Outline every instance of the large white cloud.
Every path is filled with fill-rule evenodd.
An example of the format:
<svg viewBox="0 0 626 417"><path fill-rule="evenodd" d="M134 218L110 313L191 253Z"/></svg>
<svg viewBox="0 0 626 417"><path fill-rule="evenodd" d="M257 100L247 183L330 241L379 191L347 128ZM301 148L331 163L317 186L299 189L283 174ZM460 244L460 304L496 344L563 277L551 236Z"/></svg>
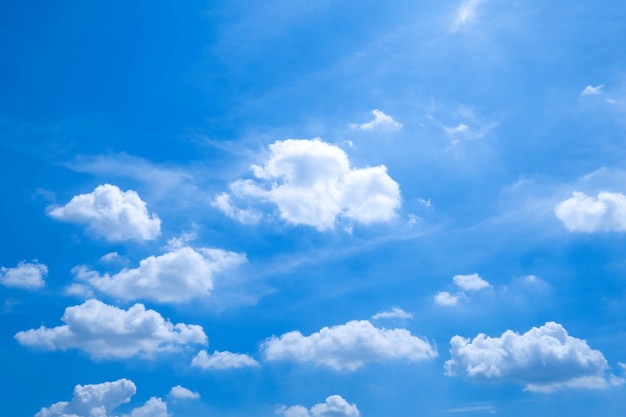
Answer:
<svg viewBox="0 0 626 417"><path fill-rule="evenodd" d="M451 359L445 362L446 375L452 376L461 373L470 377L497 378L508 379L523 383L529 391L547 392L564 387L593 388L602 388L614 384L620 384L625 381L607 374L608 363L600 351L591 349L585 341L568 335L562 325L554 322L548 322L540 327L535 327L521 335L508 329L499 337L490 337L480 333L472 340L457 335L451 338Z"/></svg>
<svg viewBox="0 0 626 417"><path fill-rule="evenodd" d="M102 274L85 266L78 266L72 269L77 282L83 282L103 293L108 294L125 301L143 299L152 300L163 303L179 303L195 298L209 295L213 287L213 279L215 274L238 265L246 261L245 255L239 254L218 249L201 248L195 249L184 245L160 256L151 256L141 260L137 268L125 268L113 275L107 273Z"/></svg>
<svg viewBox="0 0 626 417"><path fill-rule="evenodd" d="M76 195L65 206L53 207L48 210L48 214L55 219L85 225L90 232L109 241L142 240L151 240L156 238L160 233L161 220L154 214L149 214L145 203L134 190L122 191L116 185L105 184L97 187L92 193Z"/></svg>
<svg viewBox="0 0 626 417"><path fill-rule="evenodd" d="M406 329L394 329L376 328L368 321L351 321L345 324L331 327L325 327L319 331L308 336L304 336L298 331L287 332L279 337L273 336L264 342L262 348L266 359L270 361L287 360L324 366L337 370L355 370L369 362L392 360L401 360L418 361L436 357L437 353L436 349L430 345L428 341L414 336Z"/></svg>
<svg viewBox="0 0 626 417"><path fill-rule="evenodd" d="M362 168L351 168L348 157L342 149L317 139L309 140L288 139L284 141L277 141L269 147L270 153L268 158L262 166L253 165L252 170L258 181L248 180L238 180L230 185L233 196L249 201L266 201L276 205L282 219L292 224L312 226L321 231L333 229L338 218L354 221L364 224L389 221L395 216L400 204L400 190L398 184L388 175L385 165ZM225 205L225 196L221 195L217 198L224 201L216 206L222 209L227 215L237 218L242 211L236 211L230 200Z"/></svg>
<svg viewBox="0 0 626 417"><path fill-rule="evenodd" d="M0 267L0 284L10 287L14 287L32 290L43 288L45 285L44 276L48 274L48 269L46 265L37 262L29 263L22 261L17 266L12 268Z"/></svg>
<svg viewBox="0 0 626 417"><path fill-rule="evenodd" d="M206 370L214 370L237 369L247 367L258 367L259 363L253 358L248 355L229 352L227 351L216 351L209 355L206 350L201 350L193 359L191 365Z"/></svg>
<svg viewBox="0 0 626 417"><path fill-rule="evenodd" d="M91 299L78 306L67 307L61 320L66 324L51 328L44 327L18 332L14 337L23 345L49 350L80 349L95 359L140 357L153 358L157 353L178 351L189 345L205 345L209 342L201 326L181 323L173 324L154 310L146 310L142 304L136 304L127 310L105 304L95 299Z"/></svg>
<svg viewBox="0 0 626 417"><path fill-rule="evenodd" d="M287 407L280 407L277 411L277 413L286 417L360 417L360 412L354 403L350 404L341 395L332 395L327 397L324 403L317 404L310 408L310 410L303 406L299 405Z"/></svg>
<svg viewBox="0 0 626 417"><path fill-rule="evenodd" d="M620 193L602 192L598 193L597 197L588 196L581 192L574 192L572 197L561 202L555 208L555 214L568 230L574 232L584 232L588 233L602 231L626 231L626 196Z"/></svg>

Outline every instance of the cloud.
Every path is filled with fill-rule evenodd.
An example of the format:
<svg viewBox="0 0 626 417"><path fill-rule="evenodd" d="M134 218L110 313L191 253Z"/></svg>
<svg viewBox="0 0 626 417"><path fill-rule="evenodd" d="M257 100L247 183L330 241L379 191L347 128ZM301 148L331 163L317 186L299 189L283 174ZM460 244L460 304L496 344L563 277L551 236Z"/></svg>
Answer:
<svg viewBox="0 0 626 417"><path fill-rule="evenodd" d="M24 261L19 262L17 266L13 268L0 267L0 284L9 287L14 287L31 290L39 289L45 287L45 282L43 278L48 272L47 266L39 263L36 260L31 263L27 263Z"/></svg>
<svg viewBox="0 0 626 417"><path fill-rule="evenodd" d="M460 299L464 298L462 293L453 295L445 291L437 293L434 297L434 301L438 304L444 306L453 306L457 304Z"/></svg>
<svg viewBox="0 0 626 417"><path fill-rule="evenodd" d="M454 283L460 288L467 291L478 291L492 286L489 283L480 277L477 273L466 275L455 275L453 278Z"/></svg>
<svg viewBox="0 0 626 417"><path fill-rule="evenodd" d="M152 240L160 235L161 220L154 214L149 215L145 203L134 190L122 191L116 186L108 184L98 186L92 193L76 195L64 206L48 208L48 214L55 219L79 224L86 225L88 231L96 236L101 237L109 241L142 240Z"/></svg>
<svg viewBox="0 0 626 417"><path fill-rule="evenodd" d="M201 344L205 345L209 342L201 326L179 323L174 325L154 310L146 310L142 304L136 304L127 310L105 304L95 299L90 299L79 305L66 308L61 320L66 324L51 328L44 327L18 332L14 337L23 345L49 350L79 349L94 359L123 359L137 356L150 359L159 353L165 353L178 351L189 345Z"/></svg>
<svg viewBox="0 0 626 417"><path fill-rule="evenodd" d="M486 0L464 0L457 9L456 18L453 25L453 31L457 31L465 27L471 23L475 20L478 8Z"/></svg>
<svg viewBox="0 0 626 417"><path fill-rule="evenodd" d="M387 169L384 165L362 168L351 168L348 157L343 150L318 139L308 140L289 139L284 141L277 141L269 146L270 155L262 166L253 165L252 170L258 181L248 180L238 180L230 184L232 195L252 202L265 201L277 205L281 219L291 224L312 226L321 231L333 229L338 218L354 221L364 224L389 221L395 217L400 204L400 190L398 185L387 173Z"/></svg>
<svg viewBox="0 0 626 417"><path fill-rule="evenodd" d="M217 249L201 248L196 250L186 245L159 256L150 256L140 261L139 266L131 269L125 268L113 275L107 273L102 274L83 265L75 267L73 271L76 280L86 283L101 292L125 301L143 299L153 300L162 303L179 303L195 298L209 295L213 287L213 281L214 275L230 268L235 267L247 261L244 255Z"/></svg>
<svg viewBox="0 0 626 417"><path fill-rule="evenodd" d="M325 327L319 331L308 336L304 336L298 331L288 332L279 337L273 336L265 341L262 346L267 361L288 360L303 363L312 363L316 365L325 366L335 370L343 370L354 371L369 362L374 362L390 360L401 360L418 361L437 357L437 350L430 345L428 341L414 336L406 329L392 329L376 328L368 321L351 321L345 324L331 327Z"/></svg>
<svg viewBox="0 0 626 417"><path fill-rule="evenodd" d="M379 319L391 319L395 318L402 319L413 319L413 314L405 312L405 311L398 307L393 307L391 311L380 312L372 316L372 319L376 320Z"/></svg>
<svg viewBox="0 0 626 417"><path fill-rule="evenodd" d="M179 399L198 399L200 398L200 394L196 392L190 390L186 388L179 385L172 387L169 393L169 396Z"/></svg>
<svg viewBox="0 0 626 417"><path fill-rule="evenodd" d="M332 395L327 397L324 403L320 403L315 405L308 410L306 407L299 405L287 407L282 406L277 410L277 414L283 415L285 417L360 417L360 412L355 404L348 403L344 398L339 395Z"/></svg>
<svg viewBox="0 0 626 417"><path fill-rule="evenodd" d="M597 95L601 93L601 91L604 86L601 84L602 85L595 86L587 85L583 91L581 92L581 96L593 95Z"/></svg>
<svg viewBox="0 0 626 417"><path fill-rule="evenodd" d="M112 417L111 412L117 407L122 404L128 403L137 390L134 383L127 379L121 379L116 381L97 384L79 385L75 386L71 401L58 402L46 408L42 408L34 417ZM133 409L130 414L121 417L168 417L167 406L160 398L151 397L143 406Z"/></svg>
<svg viewBox="0 0 626 417"><path fill-rule="evenodd" d="M261 214L254 210L240 209L233 204L230 196L226 193L219 193L212 202L211 205L224 213L228 217L244 224L256 224L261 220L262 216Z"/></svg>
<svg viewBox="0 0 626 417"><path fill-rule="evenodd" d="M465 124L461 123L455 127L450 127L444 126L443 128L446 132L447 133L452 135L468 133L470 130L469 126Z"/></svg>
<svg viewBox="0 0 626 417"><path fill-rule="evenodd" d="M392 117L387 115L381 111L376 109L371 112L374 116L374 120L366 123L358 124L354 123L350 124L351 128L356 130L371 131L377 128L382 127L397 129L402 128L402 124L395 121Z"/></svg>
<svg viewBox="0 0 626 417"><path fill-rule="evenodd" d="M568 231L589 233L601 231L626 231L626 196L620 193L602 192L598 193L597 197L590 197L581 192L574 192L572 197L561 202L555 207L554 211L557 217L565 226Z"/></svg>
<svg viewBox="0 0 626 417"><path fill-rule="evenodd" d="M201 350L193 359L191 365L206 370L214 370L237 369L247 367L257 367L261 365L253 358L245 354L232 353L227 351L216 351L210 355L208 354L206 350Z"/></svg>
<svg viewBox="0 0 626 417"><path fill-rule="evenodd" d="M459 372L473 378L508 379L523 383L526 390L538 392L548 392L566 387L577 388L605 388L611 385L623 384L624 380L606 374L608 364L601 352L590 348L585 341L570 336L560 323L548 322L540 327L535 327L521 335L510 330L505 331L500 337L493 338L481 333L472 340L457 336L451 337L451 359L445 362L445 374L452 377Z"/></svg>

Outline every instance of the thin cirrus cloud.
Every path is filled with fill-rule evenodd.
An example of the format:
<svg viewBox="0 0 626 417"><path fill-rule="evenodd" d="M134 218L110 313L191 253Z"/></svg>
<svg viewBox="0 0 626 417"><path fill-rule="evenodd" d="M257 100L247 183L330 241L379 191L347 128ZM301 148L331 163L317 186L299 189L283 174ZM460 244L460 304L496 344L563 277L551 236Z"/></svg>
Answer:
<svg viewBox="0 0 626 417"><path fill-rule="evenodd" d="M260 367L259 363L253 358L245 354L234 353L226 351L216 351L209 355L206 350L201 350L193 359L191 365L206 370L215 370L238 369L248 367Z"/></svg>
<svg viewBox="0 0 626 417"><path fill-rule="evenodd" d="M48 270L47 266L36 261L29 263L22 261L15 267L10 268L4 267L0 267L0 284L9 287L13 287L31 290L36 290L45 287L45 282L44 277L48 274Z"/></svg>
<svg viewBox="0 0 626 417"><path fill-rule="evenodd" d="M385 319L412 319L414 314L409 313L398 307L392 307L392 310L380 312L372 316L372 319L376 320Z"/></svg>
<svg viewBox="0 0 626 417"><path fill-rule="evenodd" d="M435 348L426 340L412 335L408 330L399 328L393 329L378 328L372 325L369 321L361 320L331 327L325 327L318 332L305 336L298 331L288 332L278 337L272 336L263 343L262 348L266 360L271 361L286 360L302 363L309 363L330 368L339 371L353 371L363 366L367 363L394 360L406 360L414 362L435 358L438 354Z"/></svg>
<svg viewBox="0 0 626 417"><path fill-rule="evenodd" d="M55 206L48 208L48 215L58 220L86 226L88 232L97 237L114 242L130 240L154 240L161 234L161 220L154 214L149 214L145 203L134 190L123 191L115 185L105 184L97 187L91 193L76 195L64 206Z"/></svg>
<svg viewBox="0 0 626 417"><path fill-rule="evenodd" d="M522 335L509 329L499 337L490 337L481 333L471 340L457 335L451 338L451 358L445 362L445 372L449 377L462 373L471 378L502 379L511 380L524 384L527 391L548 392L564 388L579 388L600 389L623 384L625 380L608 374L608 363L600 351L591 349L586 341L570 336L561 324L547 321L544 326L534 327Z"/></svg>
<svg viewBox="0 0 626 417"><path fill-rule="evenodd" d="M67 417L74 416L113 417L112 412L120 405L130 402L131 398L136 392L136 385L130 380L124 378L114 381L97 384L75 385L73 396L70 401L62 401L43 408L34 417ZM144 405L131 410L130 414L124 414L119 417L170 417L167 405L161 398L151 397Z"/></svg>
<svg viewBox="0 0 626 417"><path fill-rule="evenodd" d="M455 19L452 28L453 31L458 31L466 27L470 24L475 21L478 11L480 5L486 1L484 0L464 0L457 9Z"/></svg>
<svg viewBox="0 0 626 417"><path fill-rule="evenodd" d="M403 125L392 118L392 117L377 109L375 109L371 112L374 117L374 119L369 122L359 124L355 123L350 124L350 128L357 130L367 131L371 131L376 129L383 128L400 129Z"/></svg>
<svg viewBox="0 0 626 417"><path fill-rule="evenodd" d="M89 294L92 288L121 300L127 301L140 299L151 300L162 303L181 303L194 298L208 296L213 288L213 280L215 275L246 262L245 255L219 249L203 248L192 248L188 246L183 246L159 256L150 256L140 261L138 268L125 268L113 275L107 273L102 274L83 265L74 268L75 283L70 287L70 291L76 293L82 292Z"/></svg>
<svg viewBox="0 0 626 417"><path fill-rule="evenodd" d="M157 354L175 352L192 345L207 345L208 339L201 326L181 323L173 324L154 310L147 309L141 304L136 304L126 310L107 304L95 299L91 299L78 306L67 307L61 320L66 324L51 328L42 327L18 332L15 337L21 345L48 350L79 349L94 359L124 359L134 357L153 359Z"/></svg>
<svg viewBox="0 0 626 417"><path fill-rule="evenodd" d="M377 222L386 222L396 217L401 202L399 185L388 175L385 165L362 168L351 168L348 155L340 148L317 139L289 139L282 141L277 141L269 146L269 156L262 165L252 165L252 170L256 180L238 180L230 184L231 196L250 204L269 203L277 206L280 218L290 224L311 226L320 231L333 230L338 219L357 222L366 225ZM231 200L219 194L213 204L228 216L239 220L254 219L253 211L236 210Z"/></svg>
<svg viewBox="0 0 626 417"><path fill-rule="evenodd" d="M316 404L309 409L301 405L289 406L290 407L282 406L277 409L277 414L286 417L358 417L361 415L355 403L351 404L340 395L332 395L326 398L325 402Z"/></svg>
<svg viewBox="0 0 626 417"><path fill-rule="evenodd" d="M585 87L581 93L581 96L597 95L601 94L604 85L601 84L597 86L588 85Z"/></svg>
<svg viewBox="0 0 626 417"><path fill-rule="evenodd" d="M568 231L572 232L593 233L591 232L626 231L626 197L623 193L603 192L599 192L597 197L589 196L581 192L574 192L572 197L561 202L555 207L554 211L556 216L564 225Z"/></svg>

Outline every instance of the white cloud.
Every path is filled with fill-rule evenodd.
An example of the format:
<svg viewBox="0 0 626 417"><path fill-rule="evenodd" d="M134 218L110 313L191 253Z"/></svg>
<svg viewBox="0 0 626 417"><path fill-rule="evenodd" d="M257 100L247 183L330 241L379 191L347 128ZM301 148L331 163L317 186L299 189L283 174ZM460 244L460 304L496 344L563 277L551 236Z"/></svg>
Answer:
<svg viewBox="0 0 626 417"><path fill-rule="evenodd" d="M201 350L193 359L191 365L206 370L214 369L214 370L237 369L247 367L256 367L260 366L256 360L248 355L229 352L227 351L216 351L210 355L208 354L206 350Z"/></svg>
<svg viewBox="0 0 626 417"><path fill-rule="evenodd" d="M273 336L265 341L262 347L266 359L270 361L287 360L304 363L311 363L331 368L335 370L355 370L369 362L404 359L411 361L418 361L436 357L438 352L431 346L428 341L414 336L407 329L392 329L376 328L368 321L351 321L345 324L331 327L325 327L319 331L308 336L304 336L298 331L288 332L279 337Z"/></svg>
<svg viewBox="0 0 626 417"><path fill-rule="evenodd" d="M457 31L461 29L471 23L475 20L477 14L478 8L485 0L464 0L457 9L456 18L453 25L453 31Z"/></svg>
<svg viewBox="0 0 626 417"><path fill-rule="evenodd" d="M468 125L462 123L454 127L450 127L444 126L443 128L446 132L447 133L452 135L468 133L470 129Z"/></svg>
<svg viewBox="0 0 626 417"><path fill-rule="evenodd" d="M270 154L263 166L253 165L252 170L258 181L248 180L240 180L233 182L230 186L233 196L254 201L267 201L277 206L281 218L291 224L312 226L321 231L333 229L338 218L365 224L388 221L395 217L400 204L400 190L398 185L388 174L385 166L358 168L351 168L348 157L344 151L336 146L325 143L318 139L308 140L289 139L284 141L277 141L269 146Z"/></svg>
<svg viewBox="0 0 626 417"><path fill-rule="evenodd" d="M105 304L95 299L90 299L79 305L66 308L61 320L66 324L51 328L44 327L18 332L14 337L23 345L49 350L80 349L95 359L140 357L153 358L155 354L178 351L188 345L200 344L205 345L209 342L201 326L179 323L174 325L154 310L146 310L142 304L136 304L127 310Z"/></svg>
<svg viewBox="0 0 626 417"><path fill-rule="evenodd" d="M462 294L451 294L445 291L441 291L434 296L434 301L438 304L444 306L453 306L457 304L460 299L464 298Z"/></svg>
<svg viewBox="0 0 626 417"><path fill-rule="evenodd" d="M604 87L601 83L601 85L595 86L587 85L583 91L581 92L581 96L592 95L596 95L600 94L603 87Z"/></svg>
<svg viewBox="0 0 626 417"><path fill-rule="evenodd" d="M230 196L226 193L219 193L212 202L211 205L224 213L228 217L244 224L256 224L261 220L262 216L261 214L253 210L242 209L237 207L233 204Z"/></svg>
<svg viewBox="0 0 626 417"><path fill-rule="evenodd" d="M90 232L109 241L122 241L134 239L139 240L152 240L160 235L161 220L154 214L149 215L145 203L134 190L122 191L116 186L108 184L98 186L92 193L74 196L65 206L49 208L48 213L53 218L64 221L85 225Z"/></svg>
<svg viewBox="0 0 626 417"><path fill-rule="evenodd" d="M86 283L101 292L108 294L125 301L141 299L148 299L163 303L179 303L195 298L209 295L213 287L213 281L214 275L227 269L235 267L247 261L244 255L217 249L202 248L196 249L184 246L159 256L151 256L141 260L137 268L125 268L113 275L107 273L101 274L85 266L77 266L73 270L76 279Z"/></svg>
<svg viewBox="0 0 626 417"><path fill-rule="evenodd" d="M372 319L376 320L379 319L391 319L395 318L402 319L413 319L413 314L405 312L405 311L398 307L392 307L391 311L380 312L372 316Z"/></svg>
<svg viewBox="0 0 626 417"><path fill-rule="evenodd" d="M492 286L489 283L480 277L476 272L472 274L464 275L455 275L453 278L454 283L460 288L467 291L478 291Z"/></svg>
<svg viewBox="0 0 626 417"><path fill-rule="evenodd" d="M179 385L172 387L169 393L170 396L174 398L181 399L198 399L200 398L200 394L196 392L190 390L186 388Z"/></svg>
<svg viewBox="0 0 626 417"><path fill-rule="evenodd" d="M569 336L563 326L554 322L549 322L540 327L535 327L521 335L510 330L505 331L500 337L493 338L481 333L472 340L457 336L451 337L451 359L445 362L446 375L453 376L460 372L470 377L497 378L510 379L525 384L527 391L548 392L565 387L580 388L604 388L611 385L621 384L625 381L606 374L608 364L601 352L590 348L585 341Z"/></svg>
<svg viewBox="0 0 626 417"><path fill-rule="evenodd" d="M555 208L554 211L558 219L564 224L568 231L575 232L583 232L588 233L602 231L626 231L626 196L620 193L602 192L598 193L597 197L588 196L581 192L574 192L572 197L559 203Z"/></svg>
<svg viewBox="0 0 626 417"><path fill-rule="evenodd" d="M368 131L371 131L379 127L384 127L398 129L402 128L402 124L395 121L392 117L387 115L381 111L376 109L371 112L374 116L374 120L366 123L358 124L354 123L349 125L352 129Z"/></svg>
<svg viewBox="0 0 626 417"><path fill-rule="evenodd" d="M0 267L0 284L9 287L14 287L32 290L43 288L45 285L44 276L48 274L48 269L46 265L33 261L33 263L27 263L24 261L20 261L16 267L12 268Z"/></svg>
<svg viewBox="0 0 626 417"><path fill-rule="evenodd" d="M111 412L120 405L128 403L137 390L134 383L127 379L121 379L116 381L97 384L79 385L75 386L71 401L58 402L46 408L42 408L34 417L113 417ZM143 406L133 409L130 414L122 417L168 417L167 406L160 398L151 397Z"/></svg>
<svg viewBox="0 0 626 417"><path fill-rule="evenodd" d="M360 417L360 412L355 403L349 404L344 398L339 395L332 395L327 397L324 403L315 404L309 411L306 407L299 405L287 407L280 407L277 411L277 413L286 417Z"/></svg>

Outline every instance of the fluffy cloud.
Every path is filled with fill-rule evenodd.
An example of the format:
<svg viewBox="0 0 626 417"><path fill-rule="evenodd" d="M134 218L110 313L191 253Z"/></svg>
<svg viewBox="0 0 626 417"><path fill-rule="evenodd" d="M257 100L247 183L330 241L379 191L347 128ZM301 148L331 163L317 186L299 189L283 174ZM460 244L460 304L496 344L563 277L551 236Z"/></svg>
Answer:
<svg viewBox="0 0 626 417"><path fill-rule="evenodd" d="M110 417L112 411L121 404L128 403L137 390L134 383L126 378L115 381L98 384L79 385L75 386L72 400L68 402L58 402L47 408L42 408L34 417ZM160 398L153 397L142 406L134 409L127 417L168 417L167 406Z"/></svg>
<svg viewBox="0 0 626 417"><path fill-rule="evenodd" d="M241 354L224 351L216 351L210 355L208 354L206 350L201 350L193 359L191 365L206 370L212 369L216 370L235 369L247 367L258 367L259 363L253 358L245 354Z"/></svg>
<svg viewBox="0 0 626 417"><path fill-rule="evenodd" d="M600 94L603 87L604 87L601 83L601 85L595 86L587 85L583 91L581 93L582 96L591 95L596 95Z"/></svg>
<svg viewBox="0 0 626 417"><path fill-rule="evenodd" d="M456 305L461 298L464 298L462 293L460 294L451 294L445 291L437 293L434 297L434 301L438 304L444 306L452 306Z"/></svg>
<svg viewBox="0 0 626 417"><path fill-rule="evenodd" d="M186 388L179 385L172 387L169 393L170 396L174 398L181 399L198 399L200 398L200 394L196 392L190 390Z"/></svg>
<svg viewBox="0 0 626 417"><path fill-rule="evenodd" d="M491 286L488 282L481 278L478 274L474 273L475 274L461 275L455 275L453 278L454 283L460 288L467 291L477 291L491 287Z"/></svg>
<svg viewBox="0 0 626 417"><path fill-rule="evenodd" d="M137 304L125 310L91 299L80 305L66 308L62 321L66 324L52 328L43 327L19 332L14 336L23 345L50 350L80 349L95 359L112 358L128 358L136 356L147 358L154 357L156 353L177 351L188 345L195 344L207 344L207 337L200 325L174 324L166 320L155 310L146 310L142 304Z"/></svg>
<svg viewBox="0 0 626 417"><path fill-rule="evenodd" d="M327 397L324 403L315 404L309 411L306 407L299 405L288 407L280 407L277 413L286 417L359 417L360 413L356 405L348 403L344 398L339 395L332 395Z"/></svg>
<svg viewBox="0 0 626 417"><path fill-rule="evenodd" d="M234 205L230 196L226 193L221 193L216 196L211 205L224 213L228 217L245 224L257 224L262 218L261 214L253 210L248 210L239 208Z"/></svg>
<svg viewBox="0 0 626 417"><path fill-rule="evenodd" d="M381 319L392 319L396 318L401 319L409 319L413 318L413 314L405 312L405 311L398 307L392 307L391 311L380 312L372 316L372 319L376 320Z"/></svg>
<svg viewBox="0 0 626 417"><path fill-rule="evenodd" d="M164 303L179 303L195 298L209 295L213 287L213 278L215 274L243 263L246 259L244 255L217 249L200 248L196 249L187 246L183 246L159 256L151 256L140 261L139 266L131 269L125 268L113 275L107 273L101 274L84 266L77 266L72 270L77 281L86 283L99 291L113 296L121 300L129 300L146 299Z"/></svg>
<svg viewBox="0 0 626 417"><path fill-rule="evenodd" d="M349 125L352 129L368 131L371 131L379 127L384 127L397 129L402 128L402 124L395 121L392 117L387 115L381 111L376 109L371 112L374 116L374 120L366 123L358 124L354 123Z"/></svg>
<svg viewBox="0 0 626 417"><path fill-rule="evenodd" d="M572 197L559 203L555 208L555 213L557 217L565 226L569 231L576 232L584 232L588 233L600 231L626 231L626 195L619 193L601 192L595 197L588 196L581 192L574 192Z"/></svg>
<svg viewBox="0 0 626 417"><path fill-rule="evenodd" d="M289 140L277 141L269 147L270 155L263 166L253 165L252 170L258 181L248 180L238 180L230 185L233 195L239 198L255 201L267 201L277 206L282 219L292 224L312 226L321 231L333 229L338 218L365 224L388 221L394 217L400 205L400 190L398 185L388 174L385 166L358 168L351 168L348 157L342 149L318 140Z"/></svg>
<svg viewBox="0 0 626 417"><path fill-rule="evenodd" d="M540 327L535 327L521 335L510 330L505 331L500 337L493 338L481 333L472 340L457 335L451 338L451 359L445 362L446 375L453 376L460 372L470 377L497 378L511 379L525 384L527 391L547 392L566 387L589 388L603 388L611 385L624 383L623 380L606 374L608 367L607 361L600 351L591 349L585 341L569 336L563 326L554 322L549 322Z"/></svg>
<svg viewBox="0 0 626 417"><path fill-rule="evenodd" d="M91 193L74 196L65 206L53 207L48 210L48 214L55 219L85 225L90 232L109 241L142 240L151 240L156 238L160 233L161 220L154 214L149 215L145 203L134 190L122 191L115 185L105 184L99 186Z"/></svg>
<svg viewBox="0 0 626 417"><path fill-rule="evenodd" d="M45 286L45 282L43 278L48 272L47 266L36 261L30 264L23 261L13 268L0 267L0 284L10 287L16 287L30 290L43 288Z"/></svg>
<svg viewBox="0 0 626 417"><path fill-rule="evenodd" d="M270 361L287 360L324 366L337 370L356 370L368 362L405 359L411 361L418 361L436 357L438 352L426 340L413 336L407 329L392 329L376 328L368 321L351 321L345 324L331 327L325 327L319 331L308 336L304 336L298 331L288 332L279 337L273 336L265 341L262 347L266 359Z"/></svg>

